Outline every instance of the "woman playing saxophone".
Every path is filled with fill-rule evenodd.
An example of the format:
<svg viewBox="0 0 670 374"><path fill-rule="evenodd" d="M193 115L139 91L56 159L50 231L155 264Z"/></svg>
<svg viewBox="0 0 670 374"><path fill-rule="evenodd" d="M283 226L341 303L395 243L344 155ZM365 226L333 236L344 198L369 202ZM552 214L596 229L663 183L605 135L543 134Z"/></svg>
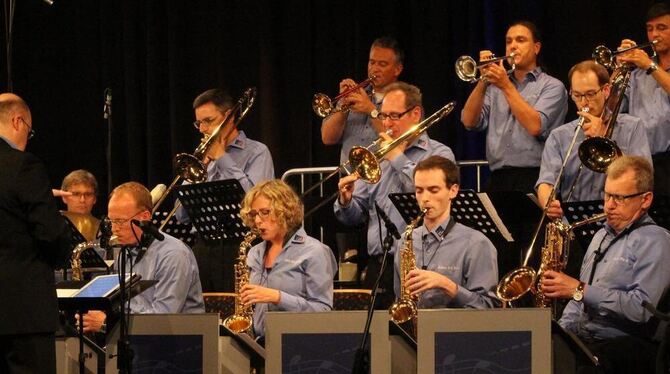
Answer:
<svg viewBox="0 0 670 374"><path fill-rule="evenodd" d="M263 337L265 315L266 311L331 311L333 299L333 279L337 263L330 248L307 234L301 226L303 217L303 206L298 196L291 187L279 180L270 180L258 184L247 193L242 203L241 216L245 225L257 230L262 241L249 250L247 261L249 268L249 282L241 288L241 302L246 305L255 305L253 316L253 328L256 337Z"/></svg>

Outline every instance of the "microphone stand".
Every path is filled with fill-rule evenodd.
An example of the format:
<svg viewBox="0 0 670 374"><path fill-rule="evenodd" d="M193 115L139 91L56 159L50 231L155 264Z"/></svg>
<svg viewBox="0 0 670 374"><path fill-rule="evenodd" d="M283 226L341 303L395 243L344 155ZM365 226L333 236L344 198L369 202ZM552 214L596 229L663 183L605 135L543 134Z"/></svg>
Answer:
<svg viewBox="0 0 670 374"><path fill-rule="evenodd" d="M128 301L126 301L126 263L127 259L126 254L130 255L130 249L135 246L123 245L120 251L120 267L119 271L120 299L121 310L120 315L120 330L119 339L117 345L117 366L119 373L130 373L132 364L133 352L129 345L127 326L128 324L126 319L129 315L129 311L126 310L126 302L129 303L130 297L128 294Z"/></svg>
<svg viewBox="0 0 670 374"><path fill-rule="evenodd" d="M394 237L387 221L386 226L386 235L382 243L383 255L379 273L373 287L370 304L367 311L367 318L360 345L355 354L354 363L351 374L368 374L370 367L369 352L366 346L368 337L375 308L376 299L380 283L387 265L387 258L394 241Z"/></svg>
<svg viewBox="0 0 670 374"><path fill-rule="evenodd" d="M112 110L112 92L111 88L106 88L104 92L105 100L104 108L103 112L103 116L107 121L107 136L106 153L108 194L111 192L113 187L112 176L112 135L113 131Z"/></svg>

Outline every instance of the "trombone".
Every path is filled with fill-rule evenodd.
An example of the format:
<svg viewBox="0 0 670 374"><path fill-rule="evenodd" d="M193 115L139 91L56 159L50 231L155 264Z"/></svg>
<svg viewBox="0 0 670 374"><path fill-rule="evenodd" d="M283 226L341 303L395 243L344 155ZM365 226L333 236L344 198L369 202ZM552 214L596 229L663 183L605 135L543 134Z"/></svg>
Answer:
<svg viewBox="0 0 670 374"><path fill-rule="evenodd" d="M370 77L354 86L347 89L332 99L329 98L326 94L320 93L315 94L312 100L312 108L317 115L323 118L337 112L344 111L349 109L349 105L344 105L339 108L336 108L338 101L356 91L359 89L365 88L374 82L372 81L377 78L375 75L371 75Z"/></svg>
<svg viewBox="0 0 670 374"><path fill-rule="evenodd" d="M367 183L374 184L380 181L381 175L381 171L380 162L388 152L392 150L405 141L411 142L433 125L452 112L456 105L456 101L451 101L431 115L419 123L411 127L397 138L389 143L383 145L378 149L372 152L370 149L380 145L383 139L378 139L367 147L355 146L350 150L348 160L340 165L336 170L329 174L320 181L305 191L302 195L303 198L337 174L342 172L348 175L356 173L360 179ZM317 205L305 214L305 218L339 194L338 190L334 194Z"/></svg>
<svg viewBox="0 0 670 374"><path fill-rule="evenodd" d="M597 46L592 54L592 58L599 64L604 66L610 70L617 68L621 65L616 62L616 55L622 54L631 50L638 49L651 48L653 52L652 58L656 57L656 53L655 46L658 42L658 39L655 39L650 42L643 44L639 45L635 45L630 47L615 51L610 50L610 49L603 45Z"/></svg>
<svg viewBox="0 0 670 374"><path fill-rule="evenodd" d="M155 213L173 189L180 183L184 181L194 184L207 181L207 167L204 162L207 154L210 149L215 142L222 137L225 139L231 132L242 120L253 105L256 95L256 87L251 87L246 90L235 105L210 135L204 134L201 142L192 154L184 153L180 153L175 156L173 163L177 175L169 186L154 205L152 211L152 215ZM181 204L178 201L161 224L160 230L162 230ZM234 115L234 121L233 125L229 127L226 133L220 134L226 124Z"/></svg>
<svg viewBox="0 0 670 374"><path fill-rule="evenodd" d="M476 62L471 56L462 56L457 59L455 63L455 70L458 77L463 81L471 83L480 81L483 77L481 74L480 69L485 66L500 61L507 62L511 68L506 71L508 75L515 71L515 65L514 58L517 54L514 51L507 56L499 57L492 56L492 58L484 61Z"/></svg>

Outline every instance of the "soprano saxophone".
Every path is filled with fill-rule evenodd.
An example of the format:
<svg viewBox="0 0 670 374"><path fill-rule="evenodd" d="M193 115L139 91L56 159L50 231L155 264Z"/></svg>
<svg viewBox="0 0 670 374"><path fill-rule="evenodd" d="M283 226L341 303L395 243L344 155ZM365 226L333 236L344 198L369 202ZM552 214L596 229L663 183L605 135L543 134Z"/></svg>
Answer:
<svg viewBox="0 0 670 374"><path fill-rule="evenodd" d="M423 209L419 215L404 229L404 245L400 253L399 277L400 285L400 293L399 298L389 309L391 320L399 324L404 323L414 318L417 314L417 302L418 298L415 294L413 297L405 285L405 278L410 271L416 268L416 260L413 248L412 232L418 223L426 213L426 209Z"/></svg>
<svg viewBox="0 0 670 374"><path fill-rule="evenodd" d="M246 306L242 303L241 294L241 290L245 285L249 283L250 274L247 264L247 252L251 248L251 244L260 233L256 230L251 230L245 236L239 247L239 252L237 262L234 267L235 275L235 310L234 314L228 317L223 321L223 325L235 333L241 333L246 332L251 333L251 329L253 324L253 309L251 305Z"/></svg>

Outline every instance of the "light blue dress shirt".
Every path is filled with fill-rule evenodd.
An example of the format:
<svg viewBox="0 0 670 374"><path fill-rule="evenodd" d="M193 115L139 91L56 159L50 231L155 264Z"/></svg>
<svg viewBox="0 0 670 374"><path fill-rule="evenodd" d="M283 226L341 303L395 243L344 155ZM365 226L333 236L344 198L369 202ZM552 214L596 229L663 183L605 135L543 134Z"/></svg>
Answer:
<svg viewBox="0 0 670 374"><path fill-rule="evenodd" d="M337 198L334 204L334 210L336 218L345 225L356 225L361 224L367 220L368 224L367 235L368 251L369 255L381 255L383 251L381 242L386 234L385 226L380 233L380 224L374 203L376 202L400 231L405 227L405 222L387 195L394 193L414 193L413 172L418 162L430 156L435 155L441 156L455 162L455 157L450 148L428 137L424 132L413 144L406 148L405 153L397 157L391 162L384 160L380 163L381 167L381 180L375 184L370 184L360 180L356 181L352 199L347 206L342 206Z"/></svg>
<svg viewBox="0 0 670 374"><path fill-rule="evenodd" d="M197 263L191 249L178 239L164 233L165 239L162 241L154 240L137 262L139 252L138 248L131 249L131 261L135 262L132 268L132 272L141 276L142 280L157 280L157 283L131 299L130 306L131 313L144 314L183 313L205 313L205 308ZM126 263L126 271L130 272L130 262ZM118 269L119 261L118 257L114 267Z"/></svg>
<svg viewBox="0 0 670 374"><path fill-rule="evenodd" d="M263 143L247 138L244 132L240 130L238 136L226 148L226 153L216 160L207 164L207 182L230 179L237 179L242 186L245 192L252 188L255 184L267 180L274 179L273 161L270 153L267 147ZM177 219L180 223L189 223L188 214L183 206L180 206L175 215Z"/></svg>
<svg viewBox="0 0 670 374"><path fill-rule="evenodd" d="M251 248L248 254L247 263L250 269L250 283L278 290L281 292L279 304L259 303L255 305L253 317L254 334L258 337L264 336L265 315L267 311L328 311L332 309L333 301L333 280L337 267L337 263L331 249L319 241L307 235L302 227L293 234L277 257L270 271L265 268L264 263L265 253L268 243L262 242Z"/></svg>
<svg viewBox="0 0 670 374"><path fill-rule="evenodd" d="M543 183L553 185L555 182L578 123L578 119L559 127L551 132L546 142L543 152L539 178L536 184L536 188ZM626 114L619 114L612 134L612 138L624 154L644 157L651 163L652 161L644 125L640 119ZM588 201L602 199L604 195L604 185L606 177L605 173L594 172L585 166L582 169L581 174L570 199L572 201ZM581 164L578 154L578 148L585 138L584 133L580 130L574 147L566 165L558 190L565 203Z"/></svg>
<svg viewBox="0 0 670 374"><path fill-rule="evenodd" d="M497 170L503 167L539 167L544 143L551 130L564 123L565 116L567 112L567 92L562 82L545 73L539 67L527 74L523 82L517 82L514 76L509 77L517 90L527 103L539 112L541 120L541 134L537 137L532 137L514 116L502 90L492 85L487 86L483 107L475 131L487 130L486 149L490 170Z"/></svg>
<svg viewBox="0 0 670 374"><path fill-rule="evenodd" d="M596 269L592 284L587 286L582 302L571 300L567 305L560 320L560 325L582 337L590 339L605 339L628 335L643 337L650 337L654 331L648 331L644 325L651 316L641 305L643 301L657 305L664 291L670 284L670 232L658 226L653 225L639 227L631 232L621 232L623 236L611 245ZM580 280L588 284L595 256L595 251L601 248L606 249L617 235L609 225L604 226L595 235L585 255L580 272ZM643 222L654 222L646 213L639 221Z"/></svg>
<svg viewBox="0 0 670 374"><path fill-rule="evenodd" d="M494 291L498 281L497 251L489 239L480 232L456 222L446 237L442 237L447 227L448 219L432 231L428 230L425 225L415 229L412 234L414 254L417 268L433 271L445 276L458 285L456 297L452 298L440 289L430 289L421 294L418 301L418 307L426 309L443 308L474 308L481 309L494 307L499 305ZM396 298L400 297L400 251L396 249L395 258L394 285ZM404 240L397 242L396 246L400 249L405 246Z"/></svg>
<svg viewBox="0 0 670 374"><path fill-rule="evenodd" d="M622 105L622 111L630 114L641 119L645 125L652 155L665 152L670 150L670 95L666 93L653 76L647 75L645 70L637 69L632 72L628 88L625 93L625 99Z"/></svg>

